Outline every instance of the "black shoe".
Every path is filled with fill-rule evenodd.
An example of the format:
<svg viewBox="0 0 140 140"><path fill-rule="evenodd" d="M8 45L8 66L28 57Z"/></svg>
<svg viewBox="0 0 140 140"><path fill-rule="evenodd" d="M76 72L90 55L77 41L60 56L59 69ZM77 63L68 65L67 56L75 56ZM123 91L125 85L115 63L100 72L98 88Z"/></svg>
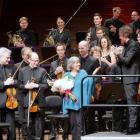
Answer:
<svg viewBox="0 0 140 140"><path fill-rule="evenodd" d="M137 128L128 128L126 134L126 135L130 135L137 134L138 133L136 129Z"/></svg>

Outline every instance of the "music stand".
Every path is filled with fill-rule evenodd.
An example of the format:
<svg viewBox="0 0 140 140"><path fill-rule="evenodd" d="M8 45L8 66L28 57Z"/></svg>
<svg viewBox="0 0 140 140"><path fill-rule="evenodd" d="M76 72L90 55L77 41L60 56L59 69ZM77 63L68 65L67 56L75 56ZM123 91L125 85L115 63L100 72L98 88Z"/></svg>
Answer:
<svg viewBox="0 0 140 140"><path fill-rule="evenodd" d="M110 103L115 103L115 101L116 101L121 98L122 98L125 92L124 91L123 84L120 83L122 82L118 82L112 81L114 82L104 82L102 86L101 94L100 95L99 100L104 101Z"/></svg>

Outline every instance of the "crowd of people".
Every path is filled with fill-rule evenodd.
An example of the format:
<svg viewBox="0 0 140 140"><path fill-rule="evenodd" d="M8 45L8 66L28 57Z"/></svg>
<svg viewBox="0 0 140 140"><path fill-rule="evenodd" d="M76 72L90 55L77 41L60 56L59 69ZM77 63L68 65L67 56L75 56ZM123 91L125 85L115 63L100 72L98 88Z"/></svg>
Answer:
<svg viewBox="0 0 140 140"><path fill-rule="evenodd" d="M44 121L46 108L45 91L50 88L49 86L48 79L63 79L67 78L73 81L73 86L71 90L66 92L63 88L58 89L58 93L63 100L62 107L59 111L69 115L70 119L70 125L72 137L73 140L80 140L82 134L94 132L95 127L95 109L91 108L83 111L81 103L88 105L91 103L99 103L100 101L99 97L100 93L96 91L98 86L102 86L102 81L111 79L106 77L94 78L95 77L86 78L83 83L83 98L81 94L81 80L89 75L140 75L140 17L138 11L133 11L131 15L132 22L127 25L120 19L121 9L120 7L114 7L112 10L112 17L104 20L104 24L102 24L103 19L100 13L94 13L93 18L93 23L94 25L87 30L87 34L85 40L81 40L78 44L78 55L69 57L70 55L71 39L70 30L66 28L64 19L61 17L57 17L57 28L50 31L43 43L43 47L55 47L58 59L50 63L50 67L49 72L40 66L39 54L35 52L37 44L37 39L34 31L28 29L28 17L20 17L19 22L20 28L13 37L12 44L16 47L22 48L21 53L22 61L17 64L11 64L10 57L11 59L11 50L4 47L0 47L0 94L7 96L4 102L3 98L0 98L0 102L5 103L0 105L0 117L1 121L8 122L10 125L8 132L8 140L16 140L15 121L15 110L18 110L21 127L22 137L25 140L30 140L37 139L44 140L45 119ZM139 87L139 77L128 76L120 78L125 92L123 97L118 99L119 101L126 100L128 105L133 105L137 104L137 95ZM114 131L122 131L122 129L126 129L125 135L137 134L139 126L137 125L138 115L138 108L134 106L128 106L127 124L126 128L122 128L121 123L115 124L117 129ZM18 104L17 109L13 108L12 109L7 106L7 99L11 97L11 108L16 100L12 98L17 98ZM104 110L99 109L98 111L100 123L102 120L102 116ZM118 116L122 113L120 109L120 111L117 117L121 120L122 115ZM55 139L56 135L52 133L51 139ZM16 89L16 96L15 96L12 89ZM65 135L64 140L68 140L68 135ZM0 132L0 139L2 139L2 135Z"/></svg>

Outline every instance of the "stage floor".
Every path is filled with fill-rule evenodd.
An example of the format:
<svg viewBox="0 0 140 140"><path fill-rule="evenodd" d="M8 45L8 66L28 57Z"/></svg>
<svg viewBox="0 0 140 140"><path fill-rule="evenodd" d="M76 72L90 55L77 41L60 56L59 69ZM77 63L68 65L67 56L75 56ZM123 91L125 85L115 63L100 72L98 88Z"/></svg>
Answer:
<svg viewBox="0 0 140 140"><path fill-rule="evenodd" d="M133 135L126 135L123 133L111 131L112 132L99 132L87 135L81 137L81 140L140 140L140 133Z"/></svg>

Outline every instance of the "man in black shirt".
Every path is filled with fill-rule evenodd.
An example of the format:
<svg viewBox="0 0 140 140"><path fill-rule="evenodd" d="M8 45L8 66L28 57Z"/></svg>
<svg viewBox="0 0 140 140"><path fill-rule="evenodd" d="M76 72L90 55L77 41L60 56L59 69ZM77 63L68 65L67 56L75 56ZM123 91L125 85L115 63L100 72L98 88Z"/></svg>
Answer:
<svg viewBox="0 0 140 140"><path fill-rule="evenodd" d="M19 105L18 106L19 121L19 122L21 126L22 138L23 136L23 139L26 134L26 128L25 119L24 121L25 116L23 104L24 102L23 103L24 97L23 93L22 95L22 89L21 91L18 87L17 89L17 97ZM32 52L32 49L29 47L25 47L21 49L21 51L22 61L14 65L18 68L19 68L19 72L23 67L25 67L29 65L29 57Z"/></svg>
<svg viewBox="0 0 140 140"><path fill-rule="evenodd" d="M58 78L59 74L61 73L61 74L65 72L67 69L67 61L68 59L65 54L66 50L66 45L63 43L57 43L56 46L56 50L58 57L58 59L52 62L51 61L50 72L50 76L54 79Z"/></svg>
<svg viewBox="0 0 140 140"><path fill-rule="evenodd" d="M52 79L55 79L62 78L63 75L66 70L67 72L67 63L68 59L65 54L66 50L66 45L63 43L57 43L56 46L56 50L58 57L58 59L52 62L50 68L50 75ZM59 123L55 121L52 121L52 127L51 131L50 140L51 140L55 139L56 135L55 128L59 127L55 125ZM64 121L63 128L64 130L62 136L64 140L68 139L68 134L67 134L68 132L67 131L68 127L66 123ZM58 105L58 110L56 107L55 110L52 111L56 114L60 112L60 109Z"/></svg>
<svg viewBox="0 0 140 140"><path fill-rule="evenodd" d="M99 68L99 63L98 59L95 58L89 55L89 45L88 41L82 40L80 43L79 41L78 48L80 56L81 69L83 69L90 75L92 75L94 71L98 66ZM93 132L95 127L93 126L95 126L94 121L94 109L90 108L92 109L88 109L86 118L87 122L86 124L87 124L86 128L87 133L91 133ZM84 129L85 131L85 128L83 128ZM84 124L83 125L84 127Z"/></svg>
<svg viewBox="0 0 140 140"><path fill-rule="evenodd" d="M119 45L120 43L119 36L118 32L120 27L121 27L125 24L119 19L119 17L121 13L121 8L119 7L115 7L112 9L113 15L113 17L105 20L104 25L106 27L109 29L109 37L112 42L113 45Z"/></svg>
<svg viewBox="0 0 140 140"><path fill-rule="evenodd" d="M33 48L35 48L37 45L37 38L34 31L33 30L29 30L28 27L29 24L28 19L27 17L21 17L19 20L19 24L21 29L17 31L16 30L16 34L20 36L22 40L22 43L18 42L20 41L15 41L14 44L14 46L18 47L22 47L27 46Z"/></svg>
<svg viewBox="0 0 140 140"><path fill-rule="evenodd" d="M131 21L130 25L133 31L133 37L136 41L137 40L137 36L140 31L140 17L138 12L137 11L133 11L131 14L132 22Z"/></svg>
<svg viewBox="0 0 140 140"><path fill-rule="evenodd" d="M131 38L133 33L131 27L129 26L124 26L119 29L119 36L121 40L121 42L124 47L123 51L120 55L120 52L118 51L113 52L116 54L117 59L117 63L120 65L121 69L122 75L139 75L140 73L140 62L139 64L140 56L140 48L138 43ZM136 103L136 96L138 92L139 81L139 77L123 77L123 83L126 97L127 101L127 104L131 105L135 105ZM137 132L136 130L137 126L137 107L133 106L129 106L131 107L128 107L128 127L126 135L127 134L133 134Z"/></svg>
<svg viewBox="0 0 140 140"><path fill-rule="evenodd" d="M1 96L3 94L7 94L7 89L10 88L14 87L14 89L17 85L17 80L13 78L15 78L16 77L12 77L15 72L15 67L9 64L10 62L11 51L9 49L2 47L0 49L0 92ZM1 121L2 121L6 122L10 124L8 136L8 140L16 140L15 122L15 115L14 111L15 111L14 109L10 109L4 104L6 104L6 100L5 100L3 105L1 106L0 107L1 116L0 117L3 120L0 120ZM0 98L0 102L3 102L3 98ZM2 140L2 135L1 138Z"/></svg>
<svg viewBox="0 0 140 140"><path fill-rule="evenodd" d="M45 98L45 94L44 93L47 87L48 87L46 75L46 70L38 66L39 62L39 58L37 53L33 52L30 54L29 61L29 66L27 66L23 68L19 71L18 82L19 80L19 89L22 90L23 97L24 99L24 103L23 105L25 113L25 119L27 122L27 117L29 114L27 113L30 113L30 117L31 123L28 119L28 124L29 122L28 130L26 127L26 135L28 135L26 139L29 140L33 139L32 138L31 136L35 136L43 140L44 124L44 111L46 104ZM31 101L33 101L33 106L36 105L37 105L37 110L34 112L30 111L31 112L26 112L29 111L29 95L31 94L32 96L34 92L36 96L34 100L32 98Z"/></svg>

